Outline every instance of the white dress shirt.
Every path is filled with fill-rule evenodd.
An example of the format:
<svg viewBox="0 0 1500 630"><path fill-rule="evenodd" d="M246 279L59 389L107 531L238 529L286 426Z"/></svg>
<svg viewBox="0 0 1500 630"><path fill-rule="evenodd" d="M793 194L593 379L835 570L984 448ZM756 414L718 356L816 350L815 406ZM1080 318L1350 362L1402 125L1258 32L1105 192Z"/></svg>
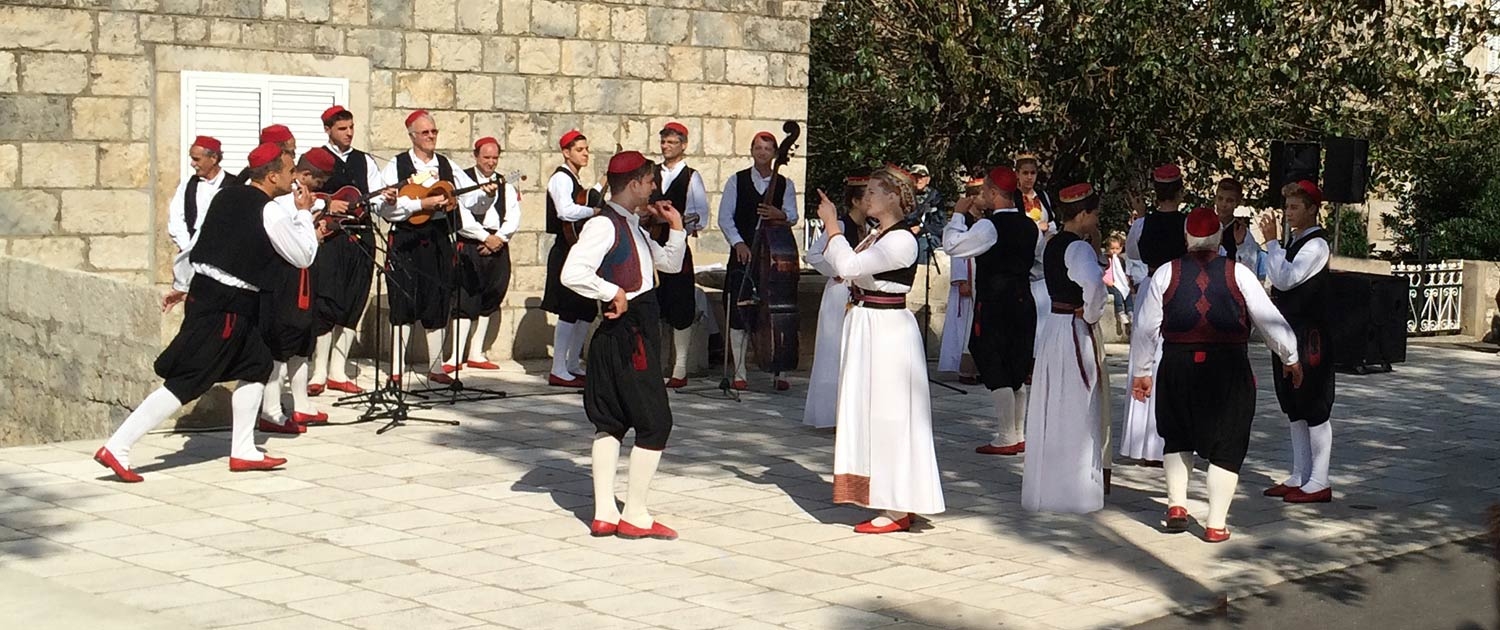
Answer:
<svg viewBox="0 0 1500 630"><path fill-rule="evenodd" d="M572 167L564 164L564 168L573 174L572 178L561 172L554 172L548 182L547 191L559 217L564 221L573 222L582 221L595 215L597 210L593 207L576 203L574 197L574 181L577 177L577 173L572 171ZM593 188L598 191L599 186Z"/></svg>
<svg viewBox="0 0 1500 630"><path fill-rule="evenodd" d="M458 212L460 224L458 231L460 236L477 241L484 241L492 233L508 243L518 229L521 211L519 192L507 181L501 195L491 198L490 202L477 209L480 218L476 218L474 212L464 208ZM503 222L496 206L503 197L505 202Z"/></svg>
<svg viewBox="0 0 1500 630"><path fill-rule="evenodd" d="M695 232L707 226L709 210L706 188L700 174L695 170L689 182L685 208L677 209L682 213L685 229ZM673 166L662 165L662 190L665 191L671 188L676 179L683 171L686 164L686 159L679 161ZM697 218L689 220L689 216Z"/></svg>
<svg viewBox="0 0 1500 630"><path fill-rule="evenodd" d="M181 182L169 203L168 234L180 251L190 251L197 232L200 230L213 199L222 187L227 175L223 169L219 169L212 178L199 180L196 190L196 207L197 211L194 225L188 226L186 222L185 197L188 181Z"/></svg>
<svg viewBox="0 0 1500 630"><path fill-rule="evenodd" d="M1273 287L1282 291L1293 289L1310 279L1328 265L1331 253L1326 239L1315 239L1304 244L1294 260L1287 260L1287 252L1276 239L1267 244L1266 270ZM1311 236L1323 228L1315 225L1296 233L1293 238L1294 242Z"/></svg>
<svg viewBox="0 0 1500 630"><path fill-rule="evenodd" d="M731 248L744 241L734 223L734 216L738 199L737 182L739 178L738 172L727 180L723 187L717 223L725 238ZM795 184L788 178L784 178L786 183L785 190L781 203L781 209L786 213L788 225L795 225L798 220L795 196ZM750 170L750 177L755 190L763 196L770 183L770 178L762 176L753 166Z"/></svg>
<svg viewBox="0 0 1500 630"><path fill-rule="evenodd" d="M605 302L613 300L621 288L599 276L597 272L604 258L616 243L615 224L607 217L598 217L585 222L577 242L572 247L562 268L560 276L564 285L582 296ZM640 227L640 217L610 200L604 211L616 213L626 218L641 267L642 279L640 288L626 293L627 299L632 299L655 288L655 274L649 270L648 260L657 271L665 273L680 272L686 245L686 233L681 230L671 230L666 245L660 245L648 237Z"/></svg>
<svg viewBox="0 0 1500 630"><path fill-rule="evenodd" d="M318 246L317 233L310 212L296 209L291 193L266 203L262 209L262 225L276 253L296 268L303 269L310 267L315 259ZM228 286L258 292L259 288L221 269L205 263L192 263L193 270Z"/></svg>
<svg viewBox="0 0 1500 630"><path fill-rule="evenodd" d="M1246 266L1253 270L1256 268L1260 247L1251 231L1247 228L1244 242L1238 245L1235 258L1237 262ZM1227 249L1221 245L1219 252L1222 255L1227 255ZM1221 232L1229 228L1229 224L1221 224ZM1230 233L1231 237L1233 233L1231 229Z"/></svg>
<svg viewBox="0 0 1500 630"><path fill-rule="evenodd" d="M387 204L382 197L375 197L373 204L385 219L392 222L407 221L413 214L421 209L422 200L398 197L394 204ZM424 161L417 157L413 149L407 152L410 157L416 175L430 172L432 180L436 180L439 169L439 154L434 153L431 160ZM472 209L482 205L493 203L493 197L484 194L481 190L476 189L458 196L459 207ZM399 186L403 184L397 174L397 159L391 159L381 173L382 186ZM449 159L449 164L453 171L453 186L457 189L469 188L477 184ZM444 213L435 213L434 217L442 217Z"/></svg>
<svg viewBox="0 0 1500 630"><path fill-rule="evenodd" d="M1299 362L1295 336L1291 328L1279 311L1272 303L1254 272L1242 265L1233 262L1235 281L1244 299L1248 314L1255 328L1259 330L1268 347L1288 365ZM1135 367L1133 377L1152 376L1155 366L1157 348L1161 337L1160 328L1163 317L1163 301L1165 292L1172 282L1174 265L1164 264L1152 275L1149 286L1145 290L1145 297L1138 307L1138 313L1131 341L1130 360Z"/></svg>

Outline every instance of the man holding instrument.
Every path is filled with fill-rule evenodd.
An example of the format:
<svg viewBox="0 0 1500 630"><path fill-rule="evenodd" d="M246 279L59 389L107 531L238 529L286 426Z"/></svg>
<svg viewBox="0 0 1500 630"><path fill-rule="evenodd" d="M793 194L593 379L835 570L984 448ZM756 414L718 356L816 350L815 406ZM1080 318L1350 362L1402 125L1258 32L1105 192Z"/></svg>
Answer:
<svg viewBox="0 0 1500 630"><path fill-rule="evenodd" d="M519 194L514 184L501 179L504 189L499 199L474 211L460 210L455 213L459 217L457 262L460 268L458 293L454 315L458 337L453 354L443 366L445 372L457 371L459 361L467 368L489 370L499 368L485 356L485 340L492 320L498 317L500 306L507 292L511 275L511 258L508 243L519 227L521 210ZM500 143L496 138L487 136L477 140L474 146L475 166L464 171L472 180L488 181L498 177L496 173L500 152Z"/></svg>
<svg viewBox="0 0 1500 630"><path fill-rule="evenodd" d="M548 378L549 385L578 388L585 387L580 355L590 327L598 312L598 304L564 285L561 280L562 266L578 236L582 222L594 216L602 202L596 189L586 188L579 180L579 174L590 162L589 140L576 128L564 134L558 142L565 162L555 170L548 183L546 207L546 233L556 236L548 254L546 280L541 308L559 318L554 333L552 368Z"/></svg>
<svg viewBox="0 0 1500 630"><path fill-rule="evenodd" d="M725 279L724 298L740 305L753 299L755 292L752 279L747 277L752 259L752 249L758 229L773 223L781 227L796 225L798 218L794 183L775 171L773 166L778 152L778 141L772 133L762 131L755 135L751 144L753 167L740 171L726 181L723 186L718 218L718 225L731 249ZM746 378L747 326L742 308L729 308L729 323L735 371L732 387L738 390L749 389ZM791 386L778 372L773 375L775 389L782 392ZM766 203L767 199L778 201L779 206Z"/></svg>
<svg viewBox="0 0 1500 630"><path fill-rule="evenodd" d="M444 336L452 305L453 244L450 240L453 222L448 215L457 204L469 209L482 208L491 203L498 184L491 182L479 185L436 151L438 129L432 116L424 110L415 110L404 120L413 148L389 161L381 176L385 185L423 187L418 197L400 193L393 203L379 197L377 210L392 224L387 243L387 282L393 337L392 382L399 385L405 366L405 351L413 323L420 322L426 332L429 381L447 385L453 380L442 371ZM443 181L455 188L456 198L445 195L430 195L424 190Z"/></svg>
<svg viewBox="0 0 1500 630"><path fill-rule="evenodd" d="M365 309L373 276L375 237L372 220L366 212L362 218L352 223L345 221L345 230L324 241L312 268L313 280L320 288L315 297L317 318L314 331L317 336L308 394L316 396L326 389L355 394L363 392L347 373L348 354L355 336L355 329ZM333 194L347 186L358 190L362 197L381 190L383 203L393 203L396 198L396 190L385 185L378 165L370 155L353 148L354 115L342 106L336 105L324 111L321 118L329 140L325 147L337 159L332 174L317 192Z"/></svg>
<svg viewBox="0 0 1500 630"><path fill-rule="evenodd" d="M698 172L686 165L684 157L689 137L687 127L677 122L669 122L659 131L660 145L663 158L659 191L681 214L688 236L696 236L698 230L708 222L708 204L705 184ZM697 312L696 290L691 250L685 247L683 263L678 273L661 272L659 296L663 321L673 329L674 361L667 387L680 388L687 384L688 353L691 340L691 328ZM652 234L659 243L665 245L667 233L659 223Z"/></svg>

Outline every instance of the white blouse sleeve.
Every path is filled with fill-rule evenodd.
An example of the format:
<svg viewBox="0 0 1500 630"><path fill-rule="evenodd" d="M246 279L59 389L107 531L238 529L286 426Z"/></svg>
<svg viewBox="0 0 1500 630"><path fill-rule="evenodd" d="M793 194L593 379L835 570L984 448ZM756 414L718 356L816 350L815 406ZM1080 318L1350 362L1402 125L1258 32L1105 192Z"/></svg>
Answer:
<svg viewBox="0 0 1500 630"><path fill-rule="evenodd" d="M824 254L827 263L836 276L848 279L873 276L886 271L907 268L917 259L917 241L909 231L897 229L857 254L843 238L828 239Z"/></svg>

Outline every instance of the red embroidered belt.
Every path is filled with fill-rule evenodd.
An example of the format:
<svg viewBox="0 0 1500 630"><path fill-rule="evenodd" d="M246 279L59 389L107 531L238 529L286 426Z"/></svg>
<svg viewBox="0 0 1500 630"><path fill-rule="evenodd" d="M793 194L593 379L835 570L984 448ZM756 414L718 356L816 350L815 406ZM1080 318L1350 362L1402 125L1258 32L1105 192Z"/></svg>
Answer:
<svg viewBox="0 0 1500 630"><path fill-rule="evenodd" d="M875 309L906 309L906 299L904 294L895 294L873 291L865 291L857 289L852 289L850 301L852 305Z"/></svg>

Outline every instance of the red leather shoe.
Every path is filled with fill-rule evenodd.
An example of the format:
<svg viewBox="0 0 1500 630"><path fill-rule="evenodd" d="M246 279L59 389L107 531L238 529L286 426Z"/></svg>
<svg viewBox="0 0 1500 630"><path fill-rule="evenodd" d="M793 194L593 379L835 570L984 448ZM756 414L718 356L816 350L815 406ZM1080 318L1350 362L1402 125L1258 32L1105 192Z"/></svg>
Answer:
<svg viewBox="0 0 1500 630"><path fill-rule="evenodd" d="M577 379L582 380L586 380L586 373L581 371L574 371L570 369L569 371L570 375Z"/></svg>
<svg viewBox="0 0 1500 630"><path fill-rule="evenodd" d="M910 529L912 520L910 515L909 515L883 526L875 526L873 523L874 519L856 525L854 529L855 533L868 534L882 534L906 531Z"/></svg>
<svg viewBox="0 0 1500 630"><path fill-rule="evenodd" d="M288 461L284 458L280 458L272 457L267 455L260 460L246 460L231 457L229 466L231 472L241 472L250 471L271 470L279 467L283 465Z"/></svg>
<svg viewBox="0 0 1500 630"><path fill-rule="evenodd" d="M1189 514L1186 508L1178 506L1170 506L1167 512L1165 524L1165 531L1172 533L1179 533L1187 530L1189 523Z"/></svg>
<svg viewBox="0 0 1500 630"><path fill-rule="evenodd" d="M1203 539L1207 542L1212 543L1220 543L1229 540L1230 534L1227 528L1220 529L1212 528L1206 528Z"/></svg>
<svg viewBox="0 0 1500 630"><path fill-rule="evenodd" d="M687 380L684 378L669 378L665 387L674 389L683 387L687 385Z"/></svg>
<svg viewBox="0 0 1500 630"><path fill-rule="evenodd" d="M786 391L790 389L790 385L788 381L780 379L776 379L774 383L774 389L777 391Z"/></svg>
<svg viewBox="0 0 1500 630"><path fill-rule="evenodd" d="M319 396L325 389L325 385L320 383L309 383L307 392L309 396Z"/></svg>
<svg viewBox="0 0 1500 630"><path fill-rule="evenodd" d="M1294 492L1300 491L1300 488L1293 487L1280 483L1263 491L1263 496L1272 497L1285 497Z"/></svg>
<svg viewBox="0 0 1500 630"><path fill-rule="evenodd" d="M745 391L749 390L747 381L743 380L734 380L731 384L732 389L741 391Z"/></svg>
<svg viewBox="0 0 1500 630"><path fill-rule="evenodd" d="M495 370L500 369L498 365L492 362L485 360L487 361L466 361L465 366L473 369L490 370Z"/></svg>
<svg viewBox="0 0 1500 630"><path fill-rule="evenodd" d="M618 529L618 525L614 523L609 523L598 520L593 520L590 526L590 535L594 537L605 537L615 535Z"/></svg>
<svg viewBox="0 0 1500 630"><path fill-rule="evenodd" d="M294 419L289 419L284 424L279 424L264 418L258 418L256 422L256 429L262 432L294 435L303 433L307 430Z"/></svg>
<svg viewBox="0 0 1500 630"><path fill-rule="evenodd" d="M291 418L293 422L304 425L319 424L327 424L329 421L329 417L326 412L319 412L315 414L306 414L294 411Z"/></svg>
<svg viewBox="0 0 1500 630"><path fill-rule="evenodd" d="M1299 487L1283 497L1284 501L1290 503L1329 503L1332 499L1332 489L1330 487L1311 493L1303 492Z"/></svg>
<svg viewBox="0 0 1500 630"><path fill-rule="evenodd" d="M356 394L364 393L364 390L352 381L337 381L330 379L326 385L327 389L339 391L347 393Z"/></svg>
<svg viewBox="0 0 1500 630"><path fill-rule="evenodd" d="M442 367L442 372L445 374L450 374L457 370L456 365L448 364L444 363Z"/></svg>
<svg viewBox="0 0 1500 630"><path fill-rule="evenodd" d="M649 528L640 528L622 520L618 523L616 534L619 538L634 539L649 538L663 540L674 540L678 538L678 533L657 521Z"/></svg>
<svg viewBox="0 0 1500 630"><path fill-rule="evenodd" d="M1024 441L1019 443L1007 446L996 446L988 444L975 448L975 452L980 454L1012 456L1024 453Z"/></svg>
<svg viewBox="0 0 1500 630"><path fill-rule="evenodd" d="M548 378L548 384L552 386L576 388L582 388L586 385L582 378L564 379L549 373Z"/></svg>
<svg viewBox="0 0 1500 630"><path fill-rule="evenodd" d="M429 373L428 378L431 383L444 384L444 385L453 383L453 378L445 374L437 373Z"/></svg>
<svg viewBox="0 0 1500 630"><path fill-rule="evenodd" d="M94 461L112 470L119 481L126 483L138 483L144 480L142 476L123 466L111 452L106 447L102 447L96 451L93 457Z"/></svg>

